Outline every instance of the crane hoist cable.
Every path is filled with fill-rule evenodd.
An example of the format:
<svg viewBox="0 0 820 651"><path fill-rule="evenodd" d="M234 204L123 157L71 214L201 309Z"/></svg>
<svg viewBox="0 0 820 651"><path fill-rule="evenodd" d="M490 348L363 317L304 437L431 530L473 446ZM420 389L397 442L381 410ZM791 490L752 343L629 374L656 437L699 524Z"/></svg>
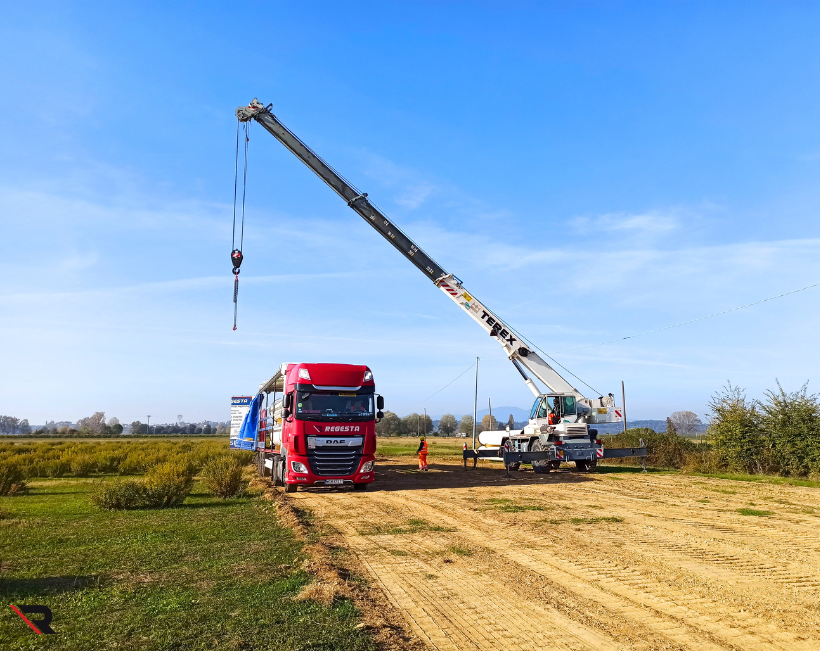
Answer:
<svg viewBox="0 0 820 651"><path fill-rule="evenodd" d="M238 290L238 282L240 269L243 259L243 252L246 190L247 180L248 146L249 138L249 122L240 123L237 119L236 149L235 156L235 171L234 194L231 261L233 266L232 271L235 277L233 297L234 307L234 317L233 330L237 330ZM240 244L237 249L235 243L236 235L236 219L238 192L238 169L239 151L240 125L242 125L244 145L243 181L241 209Z"/></svg>

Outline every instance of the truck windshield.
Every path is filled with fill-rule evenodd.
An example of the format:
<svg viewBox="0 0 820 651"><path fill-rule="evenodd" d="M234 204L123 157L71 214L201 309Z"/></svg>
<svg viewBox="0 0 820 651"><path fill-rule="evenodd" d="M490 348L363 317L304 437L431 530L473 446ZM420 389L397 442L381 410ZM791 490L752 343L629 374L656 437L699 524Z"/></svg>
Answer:
<svg viewBox="0 0 820 651"><path fill-rule="evenodd" d="M372 420L374 416L374 407L373 394L364 394L320 391L310 392L297 391L295 415L298 420L322 420L355 421Z"/></svg>

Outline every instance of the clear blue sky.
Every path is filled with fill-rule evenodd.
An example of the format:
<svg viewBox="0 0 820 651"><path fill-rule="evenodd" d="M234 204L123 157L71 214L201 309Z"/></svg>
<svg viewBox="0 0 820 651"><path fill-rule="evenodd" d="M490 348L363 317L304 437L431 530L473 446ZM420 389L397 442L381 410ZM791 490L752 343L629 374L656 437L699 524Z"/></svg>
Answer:
<svg viewBox="0 0 820 651"><path fill-rule="evenodd" d="M226 419L231 395L252 392L283 360L369 363L391 411L471 412L471 373L428 401L428 397L481 356L480 404L530 406L531 396L497 346L276 141L257 126L251 135L248 204L238 332L232 332L230 241L236 107L257 96L305 141L363 190L448 271L546 351L563 351L701 316L820 281L820 6L806 2L416 3L300 2L253 3L6 3L0 32L0 343L0 412L39 422L78 418L100 409L123 420ZM788 390L817 379L820 288L713 319L625 342L557 354L556 358L598 390L617 392L625 379L631 417L662 418L677 409L705 413L707 398L729 378L757 397L778 378Z"/></svg>

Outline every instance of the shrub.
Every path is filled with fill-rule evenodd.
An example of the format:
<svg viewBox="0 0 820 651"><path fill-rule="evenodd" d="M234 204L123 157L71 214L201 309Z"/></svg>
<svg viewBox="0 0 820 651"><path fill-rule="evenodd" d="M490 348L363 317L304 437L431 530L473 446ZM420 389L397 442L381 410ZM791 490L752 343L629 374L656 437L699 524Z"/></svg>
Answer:
<svg viewBox="0 0 820 651"><path fill-rule="evenodd" d="M724 389L712 397L709 406L713 414L713 419L708 431L710 442L714 451L715 461L719 467L742 473L759 473L771 470L772 462L769 445L761 421L761 415L753 401L747 400L744 390L729 383Z"/></svg>
<svg viewBox="0 0 820 651"><path fill-rule="evenodd" d="M820 402L817 396L808 394L806 384L800 390L790 393L785 392L778 382L776 391L766 391L766 401L758 403L762 426L766 432L771 457L780 474L803 476L820 472Z"/></svg>
<svg viewBox="0 0 820 651"><path fill-rule="evenodd" d="M46 477L63 477L70 469L70 464L68 461L61 459L49 459L40 463L39 468L39 476Z"/></svg>
<svg viewBox="0 0 820 651"><path fill-rule="evenodd" d="M156 508L163 508L175 506L181 504L190 492L193 485L193 478L187 465L179 461L170 461L154 467L149 472L143 484L146 506Z"/></svg>
<svg viewBox="0 0 820 651"><path fill-rule="evenodd" d="M10 496L22 493L26 491L25 473L22 466L17 461L9 459L9 460L0 461L0 495L6 495Z"/></svg>
<svg viewBox="0 0 820 651"><path fill-rule="evenodd" d="M143 507L145 503L144 487L142 482L130 479L107 482L101 482L90 495L91 502L102 509L113 510L134 509Z"/></svg>
<svg viewBox="0 0 820 651"><path fill-rule="evenodd" d="M94 457L89 454L79 454L71 458L70 466L72 474L78 477L82 477L87 476L95 470L96 465Z"/></svg>
<svg viewBox="0 0 820 651"><path fill-rule="evenodd" d="M120 464L125 458L124 454L111 451L104 451L96 454L96 467L98 472L110 473L118 471Z"/></svg>
<svg viewBox="0 0 820 651"><path fill-rule="evenodd" d="M659 433L649 428L631 428L620 434L608 436L605 440L605 447L617 449L639 447L642 438L647 450L647 464L658 467L677 468L682 468L690 464L691 456L695 454L697 446L693 441L672 433Z"/></svg>
<svg viewBox="0 0 820 651"><path fill-rule="evenodd" d="M224 455L213 459L206 463L203 469L203 482L207 490L212 494L224 499L238 494L243 489L242 474L242 467L237 457Z"/></svg>
<svg viewBox="0 0 820 651"><path fill-rule="evenodd" d="M139 474L145 471L146 467L143 458L143 454L132 452L119 464L118 471L120 475Z"/></svg>

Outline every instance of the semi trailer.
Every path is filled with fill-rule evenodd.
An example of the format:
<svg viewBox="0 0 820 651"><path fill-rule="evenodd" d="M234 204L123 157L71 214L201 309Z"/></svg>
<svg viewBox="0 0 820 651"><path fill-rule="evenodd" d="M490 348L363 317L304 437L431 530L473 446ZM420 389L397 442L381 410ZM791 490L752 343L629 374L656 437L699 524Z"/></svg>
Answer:
<svg viewBox="0 0 820 651"><path fill-rule="evenodd" d="M261 385L255 400L257 417L252 406L246 420L249 430L256 421L255 433L249 432L247 438L253 438L257 455L257 469L261 476L272 477L274 484L285 487L286 492L295 492L299 486L352 486L357 490L364 490L375 480L376 422L383 417L384 399L376 393L373 373L367 366L329 363L283 363L272 377Z"/></svg>
<svg viewBox="0 0 820 651"><path fill-rule="evenodd" d="M559 468L563 461L574 462L576 469L583 471L594 470L601 458L645 455L645 449L631 450L605 450L593 425L601 423L623 422L622 411L617 407L612 393L595 397L586 397L539 355L523 337L465 288L461 280L438 264L381 212L367 196L338 173L285 126L271 111L271 105L265 106L255 98L249 105L237 108L236 117L241 123L254 120L272 135L332 189L360 216L490 336L498 343L535 398L528 423L523 429L499 432L497 444L483 445L478 449L464 450L464 460L485 457L502 459L508 470L517 470L522 462L531 463L535 472L542 473ZM542 382L548 391L541 391L532 378Z"/></svg>

